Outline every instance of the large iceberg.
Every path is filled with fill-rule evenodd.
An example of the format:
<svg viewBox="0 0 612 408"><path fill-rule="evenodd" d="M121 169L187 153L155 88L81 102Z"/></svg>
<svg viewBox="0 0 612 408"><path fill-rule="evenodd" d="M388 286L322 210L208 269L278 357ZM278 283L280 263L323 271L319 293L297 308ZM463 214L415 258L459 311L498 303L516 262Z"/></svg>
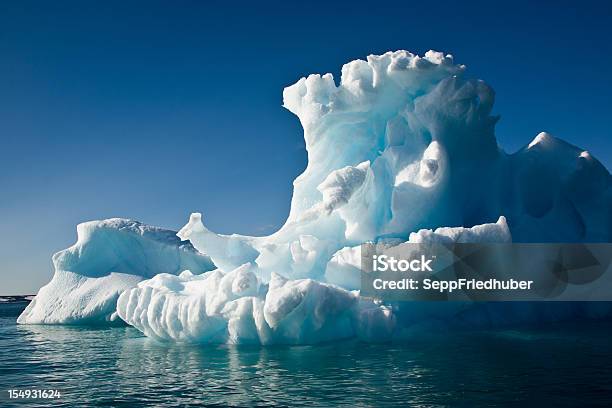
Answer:
<svg viewBox="0 0 612 408"><path fill-rule="evenodd" d="M493 321L508 322L582 315L609 316L609 306L576 310L577 306L496 306L461 304L384 304L359 297L360 245L367 242L612 242L612 193L610 173L591 154L543 132L513 155L499 148L494 133L497 117L491 115L495 92L485 82L465 77L465 66L454 63L452 56L429 50L423 58L402 50L346 63L338 85L331 74L307 76L283 91L284 106L301 120L308 154L308 168L295 180L289 219L276 233L265 237L217 234L207 229L197 212L176 235L194 246L182 247L172 239L134 256L134 242L101 240L95 245L101 256L82 257L67 266L57 261L69 255L55 256L56 275L20 318L20 322L78 322L92 318L110 320L118 317L153 338L192 342L269 343L312 343L356 336L373 342L403 335L411 328L434 322L476 324ZM119 250L122 268L97 265L113 257L106 252ZM71 258L83 251L75 246L67 251Z"/></svg>

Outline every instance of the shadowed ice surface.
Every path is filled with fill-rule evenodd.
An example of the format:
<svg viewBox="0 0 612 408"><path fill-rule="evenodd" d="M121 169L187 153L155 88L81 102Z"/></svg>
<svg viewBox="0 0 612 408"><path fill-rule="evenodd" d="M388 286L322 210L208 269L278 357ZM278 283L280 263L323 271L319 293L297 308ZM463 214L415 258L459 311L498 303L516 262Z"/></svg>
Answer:
<svg viewBox="0 0 612 408"><path fill-rule="evenodd" d="M571 327L567 326L519 330L424 334L402 344L367 344L354 341L315 346L269 347L204 346L158 343L146 338L133 327L119 327L99 329L55 326L15 325L16 317L25 306L25 302L0 304L0 406L124 406L147 405L160 407L201 405L210 406L300 406L307 407L336 405L353 406L429 406L522 405L526 402L543 406L578 405L586 399L594 404L609 405L612 401L612 346L609 341L612 331L609 326ZM60 389L62 399L51 401L9 401L7 389Z"/></svg>

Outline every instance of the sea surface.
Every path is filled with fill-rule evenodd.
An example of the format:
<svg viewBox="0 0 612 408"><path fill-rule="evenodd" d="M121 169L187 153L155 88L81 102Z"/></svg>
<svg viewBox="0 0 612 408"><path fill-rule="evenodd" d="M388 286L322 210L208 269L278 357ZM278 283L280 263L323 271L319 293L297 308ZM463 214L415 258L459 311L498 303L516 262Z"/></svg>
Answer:
<svg viewBox="0 0 612 408"><path fill-rule="evenodd" d="M131 327L98 328L16 325L16 317L27 306L27 301L0 302L0 407L82 407L115 406L128 407L225 406L358 407L381 406L522 406L612 406L612 324L583 327L567 326L534 329L423 334L400 344L366 344L356 341L310 346L243 347L235 346L202 346L157 343L148 339ZM8 399L8 389L50 389L60 391L59 400Z"/></svg>

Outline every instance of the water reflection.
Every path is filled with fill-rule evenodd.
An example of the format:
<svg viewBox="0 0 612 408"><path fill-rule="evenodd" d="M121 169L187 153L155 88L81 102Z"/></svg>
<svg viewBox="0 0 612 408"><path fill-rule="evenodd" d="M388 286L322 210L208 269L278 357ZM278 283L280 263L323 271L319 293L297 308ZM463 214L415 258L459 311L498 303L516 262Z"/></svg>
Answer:
<svg viewBox="0 0 612 408"><path fill-rule="evenodd" d="M375 406L465 404L468 400L490 405L523 400L550 405L555 401L576 402L592 397L603 403L610 394L609 380L612 376L612 350L609 341L610 328L600 327L587 331L565 330L543 333L515 331L423 335L403 344L373 345L353 341L315 346L285 347L223 346L200 346L158 343L148 339L132 328L86 328L51 326L18 326L4 319L0 324L0 384L1 388L59 388L65 396L53 406L153 405L158 407L201 404L224 406Z"/></svg>

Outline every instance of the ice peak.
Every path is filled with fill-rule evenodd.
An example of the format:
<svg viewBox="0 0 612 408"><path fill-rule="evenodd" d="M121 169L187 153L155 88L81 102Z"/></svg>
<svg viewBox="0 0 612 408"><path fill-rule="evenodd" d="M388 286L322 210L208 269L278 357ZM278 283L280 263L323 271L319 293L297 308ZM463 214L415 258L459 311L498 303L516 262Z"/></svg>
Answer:
<svg viewBox="0 0 612 408"><path fill-rule="evenodd" d="M539 144L543 145L551 142L553 138L549 133L545 132L541 132L529 143L528 148L531 148Z"/></svg>
<svg viewBox="0 0 612 408"><path fill-rule="evenodd" d="M193 212L190 216L189 222L182 228L178 231L176 235L183 241L188 240L191 235L193 231L202 232L207 231L202 221L202 214L198 212Z"/></svg>

